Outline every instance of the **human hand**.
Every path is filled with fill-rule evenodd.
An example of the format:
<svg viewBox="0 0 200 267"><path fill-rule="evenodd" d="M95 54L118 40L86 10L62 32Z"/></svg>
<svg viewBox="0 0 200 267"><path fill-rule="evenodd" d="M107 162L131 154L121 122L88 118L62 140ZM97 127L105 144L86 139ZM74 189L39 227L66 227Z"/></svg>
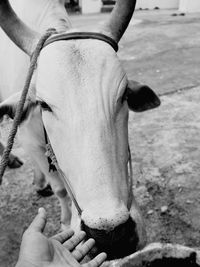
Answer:
<svg viewBox="0 0 200 267"><path fill-rule="evenodd" d="M84 258L94 245L95 241L92 239L87 240L84 244L79 244L84 240L86 236L85 232L81 232L77 235L74 235L74 231L70 230L60 233L51 238L47 238L43 233L46 223L47 218L46 211L42 208L38 209L38 214L23 235L22 240L18 261L16 267L65 267L63 266L72 267L98 267L104 262L106 258L106 254L102 253L98 255L92 260L82 265L81 266L79 262Z"/></svg>

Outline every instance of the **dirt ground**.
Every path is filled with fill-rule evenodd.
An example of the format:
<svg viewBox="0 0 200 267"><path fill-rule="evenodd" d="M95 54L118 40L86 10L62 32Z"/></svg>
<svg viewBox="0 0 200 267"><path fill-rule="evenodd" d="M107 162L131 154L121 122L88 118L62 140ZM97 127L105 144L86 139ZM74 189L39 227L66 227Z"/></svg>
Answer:
<svg viewBox="0 0 200 267"><path fill-rule="evenodd" d="M142 23L137 24L133 23L122 41L119 54L130 77L153 86L161 96L162 106L154 110L139 114L130 113L129 128L129 135L134 171L134 193L142 209L146 222L148 237L148 243L157 241L183 244L192 247L200 247L200 178L200 110L199 106L200 100L199 74L200 62L199 35L200 31L199 15L189 15L185 17L170 17L171 11L152 12L137 12L135 18ZM48 198L42 198L37 195L32 184L33 174L30 160L18 146L14 151L24 160L24 164L19 170L7 170L0 191L0 267L13 267L17 259L21 236L40 206L44 206L48 212L49 220L46 231L49 236L59 231L60 210L57 199L53 196ZM90 24L91 20L101 22L107 15L101 16L75 17L71 18L77 25L83 22ZM133 27L135 35L131 32Z"/></svg>

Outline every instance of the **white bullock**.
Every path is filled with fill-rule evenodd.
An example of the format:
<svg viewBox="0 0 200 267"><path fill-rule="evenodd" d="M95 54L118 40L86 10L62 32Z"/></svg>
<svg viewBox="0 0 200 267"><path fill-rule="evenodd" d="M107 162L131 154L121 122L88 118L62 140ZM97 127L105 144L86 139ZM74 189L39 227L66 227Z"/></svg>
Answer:
<svg viewBox="0 0 200 267"><path fill-rule="evenodd" d="M124 256L133 252L145 245L145 231L141 214L132 194L129 186L127 164L129 155L128 150L128 107L133 110L139 111L155 107L160 104L159 100L153 92L147 87L143 87L133 82L128 82L127 77L113 48L106 41L91 39L77 39L79 40L58 41L50 44L41 51L31 88L25 107L25 116L20 126L19 137L25 150L31 157L36 167L35 171L37 180L43 184L43 174L60 200L63 225L72 227L77 231L81 228L85 230L88 235L96 239L97 248L108 253L108 258L111 259ZM18 16L14 12L7 0L0 0L0 25L13 42L1 33L0 40L0 90L1 94L0 117L6 114L12 118L15 114L16 104L19 98L19 92L23 86L29 63L29 59L42 33L48 28L56 28L57 32L73 31L62 0L14 0L10 2ZM109 37L118 43L127 27L133 13L136 0L118 0L109 20L100 28L95 30ZM49 173L49 166L46 156L44 129L44 125L60 167L69 180L77 200L83 212L80 218L73 204L71 217L70 202L65 188L56 171ZM132 199L131 207L127 206L131 197Z"/></svg>

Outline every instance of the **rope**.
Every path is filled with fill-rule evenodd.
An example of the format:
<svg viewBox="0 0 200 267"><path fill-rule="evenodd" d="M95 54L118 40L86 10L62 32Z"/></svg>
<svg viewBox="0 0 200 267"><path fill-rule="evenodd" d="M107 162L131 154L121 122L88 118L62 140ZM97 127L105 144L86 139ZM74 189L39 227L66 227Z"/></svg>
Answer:
<svg viewBox="0 0 200 267"><path fill-rule="evenodd" d="M132 159L130 147L128 144L128 149L129 157L128 161L129 173L129 178L128 176L129 182L128 180L129 186L128 184L129 188L129 193L128 206L128 210L132 209L131 208L132 203L133 199L133 194L132 192L133 188L132 190L133 182L133 174Z"/></svg>
<svg viewBox="0 0 200 267"><path fill-rule="evenodd" d="M46 151L45 155L49 158L51 159L51 163L55 168L59 175L62 181L65 186L70 197L76 208L79 215L80 217L82 213L82 210L79 205L76 199L75 195L73 191L69 180L65 175L64 173L59 166L55 155L52 147L48 136L44 127L46 139Z"/></svg>
<svg viewBox="0 0 200 267"><path fill-rule="evenodd" d="M11 130L8 137L7 144L4 150L1 161L0 166L0 185L2 182L2 178L3 176L9 160L9 156L13 146L15 136L17 132L18 127L20 123L23 111L24 106L28 92L33 74L37 63L37 60L45 42L52 34L56 32L56 30L54 29L48 29L46 33L41 37L31 58L30 66L28 72L24 87L19 101L17 105L16 111Z"/></svg>

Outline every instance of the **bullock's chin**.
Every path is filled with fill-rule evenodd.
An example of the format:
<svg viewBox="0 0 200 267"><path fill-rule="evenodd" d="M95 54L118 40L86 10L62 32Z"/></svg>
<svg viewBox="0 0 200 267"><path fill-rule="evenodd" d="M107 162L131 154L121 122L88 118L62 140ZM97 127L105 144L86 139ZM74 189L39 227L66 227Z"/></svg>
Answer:
<svg viewBox="0 0 200 267"><path fill-rule="evenodd" d="M103 230L94 229L90 228L82 222L81 225L82 230L86 232L88 238L94 238L96 242L96 247L92 249L89 256L92 258L96 256L98 253L102 252L106 252L107 254L107 260L112 260L122 258L135 252L138 248L139 241L139 237L137 232L137 228L135 223L132 219L131 216L125 223L116 227L116 228L111 231L107 232Z"/></svg>

